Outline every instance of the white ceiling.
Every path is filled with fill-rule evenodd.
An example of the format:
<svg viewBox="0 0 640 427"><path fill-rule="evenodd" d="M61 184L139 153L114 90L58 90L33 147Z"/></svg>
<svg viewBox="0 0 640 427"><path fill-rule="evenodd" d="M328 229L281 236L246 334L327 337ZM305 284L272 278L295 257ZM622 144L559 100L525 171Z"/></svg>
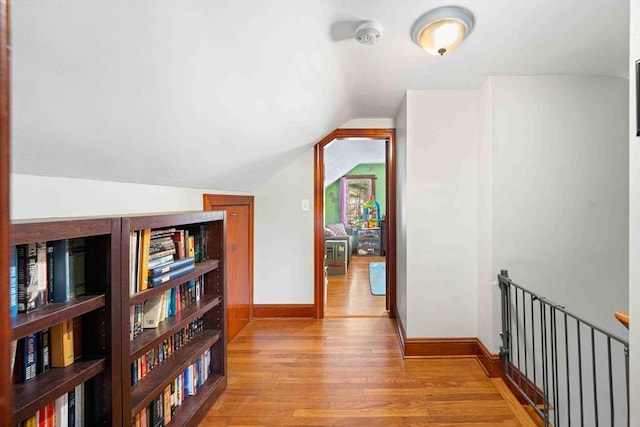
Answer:
<svg viewBox="0 0 640 427"><path fill-rule="evenodd" d="M628 56L628 0L461 0L454 3L472 9L477 22L473 33L456 52L441 58L427 55L410 40L411 25L423 13L448 1L400 0L160 1L130 1L12 0L12 164L13 172L217 189L251 191L339 125L353 118L394 117L406 89L442 89L475 88L490 75L568 74L626 76ZM359 20L374 19L382 24L384 38L374 47L358 45L351 36Z"/></svg>
<svg viewBox="0 0 640 427"><path fill-rule="evenodd" d="M339 139L325 145L323 154L324 172L324 186L325 188L337 180L355 167L361 164L383 164L386 160L385 149L386 151L386 141L378 139Z"/></svg>

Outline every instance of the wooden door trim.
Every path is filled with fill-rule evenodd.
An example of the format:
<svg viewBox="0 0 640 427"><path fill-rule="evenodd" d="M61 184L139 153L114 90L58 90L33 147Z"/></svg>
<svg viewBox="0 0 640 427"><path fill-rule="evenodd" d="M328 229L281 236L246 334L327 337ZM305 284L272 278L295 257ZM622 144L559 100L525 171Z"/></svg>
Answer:
<svg viewBox="0 0 640 427"><path fill-rule="evenodd" d="M10 49L10 29L9 0L0 0L0 242L1 246L0 253L0 295L9 296L9 264L10 242L9 220L10 188L9 184L10 176ZM0 419L9 420L13 419L13 388L11 384L10 371L5 367L10 366L10 357L11 329L9 317L9 298L0 298L0 366L6 368L0 370Z"/></svg>
<svg viewBox="0 0 640 427"><path fill-rule="evenodd" d="M387 287L387 307L390 317L396 317L396 185L395 128L381 128L379 129L337 129L326 136L314 146L314 302L316 318L324 318L324 196L324 163L323 148L335 139L356 137L386 140L386 210L388 238L386 279Z"/></svg>
<svg viewBox="0 0 640 427"><path fill-rule="evenodd" d="M249 320L254 318L253 308L254 290L254 196L248 195L218 194L203 194L203 210L215 210L214 208L218 206L248 206L249 210L249 252L248 256L249 270Z"/></svg>

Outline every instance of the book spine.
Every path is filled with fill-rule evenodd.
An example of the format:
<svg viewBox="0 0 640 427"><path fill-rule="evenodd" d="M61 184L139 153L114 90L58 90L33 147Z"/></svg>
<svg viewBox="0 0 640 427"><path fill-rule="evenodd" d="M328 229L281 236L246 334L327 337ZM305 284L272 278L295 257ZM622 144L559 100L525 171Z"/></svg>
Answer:
<svg viewBox="0 0 640 427"><path fill-rule="evenodd" d="M165 274L183 267L191 265L194 265L194 258L184 258L175 261L169 264L150 269L149 270L149 277L155 277Z"/></svg>
<svg viewBox="0 0 640 427"><path fill-rule="evenodd" d="M46 248L47 254L47 303L54 302L54 247L48 243Z"/></svg>
<svg viewBox="0 0 640 427"><path fill-rule="evenodd" d="M73 342L73 319L68 319L58 324L51 327L50 334L50 341L51 363L51 367L65 367L71 365L74 361L74 355L73 351L74 347Z"/></svg>
<svg viewBox="0 0 640 427"><path fill-rule="evenodd" d="M37 347L36 342L37 339L35 334L28 336L24 338L25 353L24 364L24 382L31 380L35 378L37 374Z"/></svg>
<svg viewBox="0 0 640 427"><path fill-rule="evenodd" d="M191 264L184 267L169 272L157 277L150 278L149 284L154 287L167 282L174 279L185 275L195 270L194 264Z"/></svg>
<svg viewBox="0 0 640 427"><path fill-rule="evenodd" d="M141 239L138 269L138 273L139 277L138 282L138 291L145 291L148 287L148 265L149 259L150 241L150 237L151 229L145 229L141 230L140 239Z"/></svg>
<svg viewBox="0 0 640 427"><path fill-rule="evenodd" d="M85 238L77 238L69 240L70 275L70 297L74 297L85 293Z"/></svg>
<svg viewBox="0 0 640 427"><path fill-rule="evenodd" d="M163 251L157 252L148 256L148 261L153 260L164 257L169 255L173 255L177 252L175 248L172 249L165 250Z"/></svg>
<svg viewBox="0 0 640 427"><path fill-rule="evenodd" d="M64 302L68 301L71 295L70 282L70 265L68 240L60 240L58 241L52 242L53 252L54 275L53 286L53 302Z"/></svg>
<svg viewBox="0 0 640 427"><path fill-rule="evenodd" d="M76 388L72 389L68 392L68 421L67 426L70 427L75 427L76 421L75 417L76 413L76 406L75 389Z"/></svg>
<svg viewBox="0 0 640 427"><path fill-rule="evenodd" d="M38 354L36 369L36 373L40 374L46 371L50 368L49 334L50 332L48 328L36 334L36 340L37 344Z"/></svg>
<svg viewBox="0 0 640 427"><path fill-rule="evenodd" d="M10 316L13 317L17 316L18 312L18 289L17 266L17 249L14 245L11 248L10 275Z"/></svg>

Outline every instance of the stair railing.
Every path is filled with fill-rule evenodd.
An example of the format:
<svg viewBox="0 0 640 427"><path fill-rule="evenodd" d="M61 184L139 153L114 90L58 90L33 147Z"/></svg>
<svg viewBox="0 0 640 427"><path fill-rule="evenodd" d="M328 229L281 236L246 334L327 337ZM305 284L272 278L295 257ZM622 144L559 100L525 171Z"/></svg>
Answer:
<svg viewBox="0 0 640 427"><path fill-rule="evenodd" d="M616 427L629 426L629 345L627 341L569 312L564 307L522 287L512 281L506 270L501 270L498 279L501 292L502 325L500 354L503 360L506 379L518 389L544 422L544 426Z"/></svg>

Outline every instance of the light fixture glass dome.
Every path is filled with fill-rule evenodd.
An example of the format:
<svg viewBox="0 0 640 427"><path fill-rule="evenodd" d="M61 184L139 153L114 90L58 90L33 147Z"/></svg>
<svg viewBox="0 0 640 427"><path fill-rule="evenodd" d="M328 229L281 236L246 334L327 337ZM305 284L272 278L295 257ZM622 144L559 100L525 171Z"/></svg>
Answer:
<svg viewBox="0 0 640 427"><path fill-rule="evenodd" d="M443 55L451 52L456 49L471 32L474 25L474 18L472 14L469 10L455 6L446 6L431 10L418 19L414 25L412 31L412 38L415 43L433 55Z"/></svg>

